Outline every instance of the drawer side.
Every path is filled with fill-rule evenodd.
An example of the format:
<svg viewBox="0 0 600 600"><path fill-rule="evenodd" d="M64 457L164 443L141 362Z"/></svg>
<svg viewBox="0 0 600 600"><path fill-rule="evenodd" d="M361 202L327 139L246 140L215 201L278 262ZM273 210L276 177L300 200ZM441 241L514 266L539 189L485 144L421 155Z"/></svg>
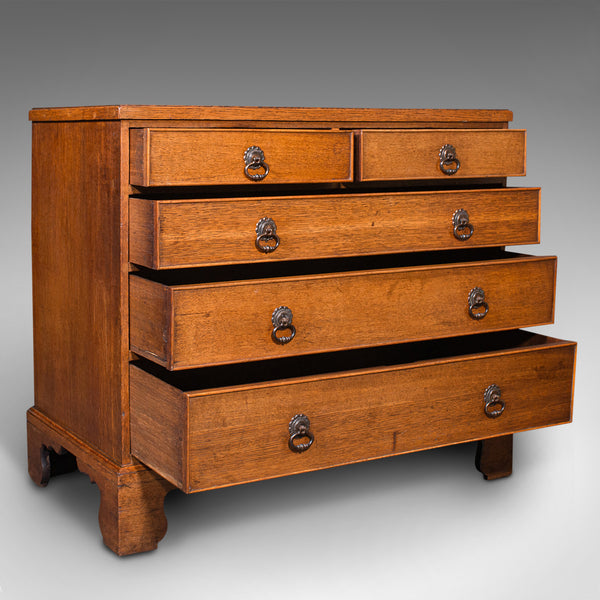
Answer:
<svg viewBox="0 0 600 600"><path fill-rule="evenodd" d="M169 366L172 343L172 311L171 292L169 288L158 283L139 277L130 275L130 350L163 366Z"/></svg>
<svg viewBox="0 0 600 600"><path fill-rule="evenodd" d="M131 450L133 455L180 489L186 486L183 463L186 459L187 427L187 399L181 392L133 365L130 365Z"/></svg>
<svg viewBox="0 0 600 600"><path fill-rule="evenodd" d="M159 247L158 240L161 236L161 233L157 215L160 203L137 198L129 198L129 262L136 264L146 266L150 268L158 268Z"/></svg>

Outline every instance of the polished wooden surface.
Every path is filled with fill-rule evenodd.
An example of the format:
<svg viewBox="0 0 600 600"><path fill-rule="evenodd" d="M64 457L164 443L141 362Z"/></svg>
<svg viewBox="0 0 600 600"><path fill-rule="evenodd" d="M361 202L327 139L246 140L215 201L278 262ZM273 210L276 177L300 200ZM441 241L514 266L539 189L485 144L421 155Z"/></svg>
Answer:
<svg viewBox="0 0 600 600"><path fill-rule="evenodd" d="M44 450L50 449L54 451L65 450L76 459L77 468L89 476L92 482L97 484L100 491L99 524L104 543L113 551L120 556L153 550L166 533L167 523L163 508L165 495L173 489L172 485L153 471L138 463L122 466L108 459L69 430L61 427L33 407L27 413L29 475L36 484L44 486L48 483L40 457Z"/></svg>
<svg viewBox="0 0 600 600"><path fill-rule="evenodd" d="M164 496L175 487L191 492L479 439L477 467L488 480L511 473L512 433L571 420L575 344L509 330L553 321L556 258L523 257L502 252L503 245L539 242L539 189L506 188L506 176L525 173L525 132L507 130L512 113L504 110L441 110L136 106L132 105L34 109L29 115L33 122L32 209L35 406L27 412L29 475L39 485L78 467L100 488L99 524L105 543L119 556L153 549L165 533ZM300 455L288 449L290 419L299 412L308 414L316 442ZM282 304L292 308L296 337L287 345L273 343L271 315ZM257 221L266 216L276 220L281 245L273 254L261 255L255 247ZM243 154L250 145L262 146L270 172L262 184L245 178ZM501 386L506 411L496 420L484 415L483 392L491 383ZM462 165L457 177L439 173L439 143L454 143ZM484 289L490 312L479 322L468 316L467 297L475 285ZM467 210L475 231L469 240L458 241L452 233L452 216L458 208Z"/></svg>
<svg viewBox="0 0 600 600"><path fill-rule="evenodd" d="M553 322L554 306L555 257L513 256L504 259L298 276L171 286L147 280L135 274L130 275L130 350L171 369L181 369L204 365L244 361L410 341L532 326ZM292 309L296 335L292 341L284 345L275 344L271 338L273 310L282 305ZM468 295L475 286L484 290L489 312L483 319L475 320L468 313Z"/></svg>
<svg viewBox="0 0 600 600"><path fill-rule="evenodd" d="M505 188L473 190L330 195L322 196L290 196L176 200L155 200L131 197L130 202L130 261L153 269L348 256L443 249L530 244L539 243L539 188ZM266 254L256 248L256 224L265 216L275 220L281 245L274 252ZM467 210L474 230L470 239L460 240L453 233L453 215L457 209Z"/></svg>
<svg viewBox="0 0 600 600"><path fill-rule="evenodd" d="M127 365L127 347L121 343L126 330L127 315L122 312L122 297L127 295L127 278L123 279L122 267L126 260L122 253L120 179L121 162L120 123L86 122L82 123L37 123L33 124L32 207L32 253L35 403L37 408L57 423L85 439L108 457L116 461L127 460L128 439L124 442L128 425L121 416L128 405L127 387L128 379L123 367Z"/></svg>
<svg viewBox="0 0 600 600"><path fill-rule="evenodd" d="M301 131L242 129L221 130L217 129L173 129L144 128L131 130L131 161L130 182L135 186L242 184L254 183L244 173L244 154L248 148L258 146L264 152L265 162L269 167L268 174L255 185L290 183L306 183L351 181L353 177L352 165L353 143L353 132L331 131ZM250 174L259 174L265 171L260 169Z"/></svg>
<svg viewBox="0 0 600 600"><path fill-rule="evenodd" d="M525 130L449 130L438 131L409 130L403 131L365 130L360 133L359 146L359 161L358 180L363 181L406 179L454 179L476 177L500 177L525 175ZM461 166L454 175L445 175L440 168L439 150L446 144L454 146Z"/></svg>
<svg viewBox="0 0 600 600"><path fill-rule="evenodd" d="M28 115L31 121L110 120L120 119L213 120L226 123L232 121L292 121L301 123L310 122L354 121L364 123L391 121L430 122L434 121L458 123L473 122L495 122L504 123L512 120L514 114L508 110L462 109L398 109L352 108L286 107L205 106L128 105L107 105L103 106L88 106L32 109Z"/></svg>
<svg viewBox="0 0 600 600"><path fill-rule="evenodd" d="M179 392L136 366L131 365L132 450L139 458L186 492L196 491L467 441L507 434L532 428L567 422L571 420L571 395L575 350L575 344L539 336L539 343L508 350L422 361L401 365L205 390ZM308 415L315 440L311 448L299 455L288 449L288 422L298 413ZM505 410L498 418L488 418L484 412L484 392L491 383L501 387ZM164 457L179 453L180 459L167 465Z"/></svg>
<svg viewBox="0 0 600 600"><path fill-rule="evenodd" d="M492 480L512 475L513 443L513 434L478 441L475 462L476 468L480 471L486 480Z"/></svg>

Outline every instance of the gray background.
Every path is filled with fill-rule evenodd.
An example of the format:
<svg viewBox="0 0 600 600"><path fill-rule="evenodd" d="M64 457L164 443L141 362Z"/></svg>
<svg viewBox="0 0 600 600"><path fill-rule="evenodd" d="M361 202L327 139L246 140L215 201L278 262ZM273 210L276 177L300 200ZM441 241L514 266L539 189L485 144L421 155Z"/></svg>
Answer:
<svg viewBox="0 0 600 600"><path fill-rule="evenodd" d="M0 525L0 598L155 598L185 593L208 598L486 598L599 598L598 439L598 228L600 213L596 175L599 169L600 13L598 2L494 2L319 2L175 3L24 2L0 4L0 59L1 303ZM72 474L52 480L46 489L35 488L26 475L25 410L33 403L30 264L30 126L26 117L30 107L118 103L401 107L508 108L514 111L514 127L528 129L528 175L509 183L542 187L542 244L525 251L559 255L555 324L539 331L579 342L574 420L571 425L516 435L513 477L486 484L473 467L473 444L190 496L173 492L165 502L170 529L156 552L119 559L102 545L97 524L99 492L83 474Z"/></svg>

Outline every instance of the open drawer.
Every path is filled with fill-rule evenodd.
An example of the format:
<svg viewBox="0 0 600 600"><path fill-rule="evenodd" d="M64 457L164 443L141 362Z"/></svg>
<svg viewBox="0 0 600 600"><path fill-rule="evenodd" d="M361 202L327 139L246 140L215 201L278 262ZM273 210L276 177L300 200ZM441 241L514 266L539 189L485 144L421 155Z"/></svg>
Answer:
<svg viewBox="0 0 600 600"><path fill-rule="evenodd" d="M130 274L130 350L171 370L372 346L528 327L551 323L553 319L556 258L521 255L494 250L488 251L463 251L290 263L277 263Z"/></svg>
<svg viewBox="0 0 600 600"><path fill-rule="evenodd" d="M570 421L576 344L521 331L507 332L306 357L172 373L144 361L130 366L131 414L131 446L133 455L187 493L474 440L483 439Z"/></svg>
<svg viewBox="0 0 600 600"><path fill-rule="evenodd" d="M474 190L331 194L317 195L182 199L156 199L133 197L129 199L130 219L129 260L133 263L155 269L308 259L407 252L539 243L539 188L499 188Z"/></svg>

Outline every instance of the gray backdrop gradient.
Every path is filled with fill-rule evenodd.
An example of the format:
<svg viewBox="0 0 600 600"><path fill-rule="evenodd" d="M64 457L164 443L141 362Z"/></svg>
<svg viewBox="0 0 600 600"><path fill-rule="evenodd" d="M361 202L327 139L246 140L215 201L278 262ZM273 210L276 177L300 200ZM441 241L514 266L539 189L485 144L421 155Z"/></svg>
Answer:
<svg viewBox="0 0 600 600"><path fill-rule="evenodd" d="M0 134L2 291L1 304L0 523L0 598L146 598L179 597L271 599L291 598L542 599L598 599L599 517L598 453L599 325L598 226L600 222L597 176L600 166L600 12L598 2L341 2L102 3L90 2L0 3ZM189 496L174 492L166 498L169 531L156 552L119 559L102 545L97 522L99 492L83 474L53 479L45 490L33 486L26 473L25 410L33 403L30 262L30 127L26 112L32 107L112 103L484 108L508 108L514 111L514 127L528 129L528 174L511 185L542 186L542 244L523 250L559 256L555 324L539 331L579 342L573 424L516 435L513 477L486 484L474 468L472 444Z"/></svg>

